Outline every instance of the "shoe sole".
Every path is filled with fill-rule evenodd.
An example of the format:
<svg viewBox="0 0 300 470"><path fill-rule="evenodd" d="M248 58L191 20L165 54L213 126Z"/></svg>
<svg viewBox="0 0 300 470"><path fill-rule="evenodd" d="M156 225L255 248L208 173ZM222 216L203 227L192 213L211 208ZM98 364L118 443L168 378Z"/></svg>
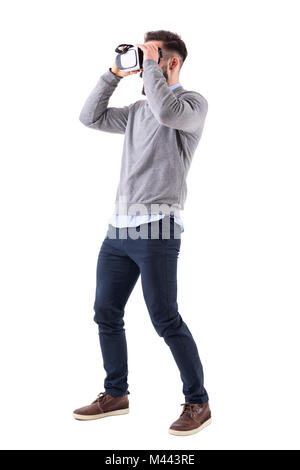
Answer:
<svg viewBox="0 0 300 470"><path fill-rule="evenodd" d="M102 413L103 414L91 415L82 415L75 413L73 413L73 417L78 420L88 421L89 420L94 420L106 417L111 416L121 415L129 413L129 408L125 409L115 410L114 411Z"/></svg>
<svg viewBox="0 0 300 470"><path fill-rule="evenodd" d="M212 422L212 418L210 418L204 422L201 426L195 429L184 431L179 431L169 428L169 433L173 435L182 435L180 436L190 435L194 434L200 431L210 424Z"/></svg>

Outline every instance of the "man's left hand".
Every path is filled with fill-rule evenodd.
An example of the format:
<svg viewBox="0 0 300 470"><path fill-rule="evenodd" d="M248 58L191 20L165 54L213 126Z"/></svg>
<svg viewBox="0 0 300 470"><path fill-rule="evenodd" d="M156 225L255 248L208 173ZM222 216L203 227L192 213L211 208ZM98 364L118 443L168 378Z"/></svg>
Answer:
<svg viewBox="0 0 300 470"><path fill-rule="evenodd" d="M152 43L151 44L147 44L143 43L145 44L136 44L137 48L138 47L142 50L144 55L143 60L144 61L148 59L152 59L156 62L158 63L158 62L159 57L158 46Z"/></svg>

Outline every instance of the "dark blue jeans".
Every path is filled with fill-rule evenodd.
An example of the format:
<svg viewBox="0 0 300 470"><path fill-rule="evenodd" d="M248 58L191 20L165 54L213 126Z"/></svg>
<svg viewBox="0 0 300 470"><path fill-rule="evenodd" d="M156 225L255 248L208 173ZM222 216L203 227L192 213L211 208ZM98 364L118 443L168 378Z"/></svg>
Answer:
<svg viewBox="0 0 300 470"><path fill-rule="evenodd" d="M177 296L177 263L181 242L179 225L174 222L174 218L168 216L161 220L140 225L134 228L117 228L110 225L100 250L97 267L97 283L94 309L95 313L94 320L98 325L99 338L104 368L107 374L104 383L105 391L113 396L122 396L129 393L127 379L128 375L127 356L127 346L124 327L124 311L126 303L137 281L140 274L144 298L153 326L169 347L179 369L181 379L183 383L183 392L186 402L202 404L208 400L208 395L204 387L203 369L195 342L190 331L178 311ZM170 229L170 235L164 235L162 220L168 221ZM151 230L156 230L156 238L151 237ZM133 238L134 232L139 238ZM137 233L140 228L141 232Z"/></svg>

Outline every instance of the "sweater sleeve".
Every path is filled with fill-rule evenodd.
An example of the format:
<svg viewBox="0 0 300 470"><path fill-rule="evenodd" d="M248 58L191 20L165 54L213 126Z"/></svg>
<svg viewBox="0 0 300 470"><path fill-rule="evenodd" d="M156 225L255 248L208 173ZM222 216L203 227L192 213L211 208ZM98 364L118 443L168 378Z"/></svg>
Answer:
<svg viewBox="0 0 300 470"><path fill-rule="evenodd" d="M108 107L109 99L120 81L124 77L119 77L112 72L110 67L99 79L96 85L88 97L80 113L79 119L85 126L105 132L124 134L125 132L128 118L129 110L132 105L121 107Z"/></svg>
<svg viewBox="0 0 300 470"><path fill-rule="evenodd" d="M177 97L175 93L169 88L166 80L161 69L156 61L152 59L146 59L143 63L143 77L145 90L151 111L159 122L163 125L172 128L188 132L193 132L203 127L208 108L208 104L205 98L197 92L188 92L181 97Z"/></svg>

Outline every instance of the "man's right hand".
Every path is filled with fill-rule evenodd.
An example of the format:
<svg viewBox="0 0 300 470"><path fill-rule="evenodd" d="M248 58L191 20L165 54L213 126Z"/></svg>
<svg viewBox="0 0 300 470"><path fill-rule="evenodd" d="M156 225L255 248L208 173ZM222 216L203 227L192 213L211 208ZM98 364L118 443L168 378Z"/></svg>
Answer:
<svg viewBox="0 0 300 470"><path fill-rule="evenodd" d="M115 61L113 65L111 68L112 73L120 77L124 77L126 76L135 74L142 71L144 69L142 68L139 70L131 71L127 72L121 71L117 68L116 63ZM126 48L124 47L126 46L121 46L122 49Z"/></svg>

